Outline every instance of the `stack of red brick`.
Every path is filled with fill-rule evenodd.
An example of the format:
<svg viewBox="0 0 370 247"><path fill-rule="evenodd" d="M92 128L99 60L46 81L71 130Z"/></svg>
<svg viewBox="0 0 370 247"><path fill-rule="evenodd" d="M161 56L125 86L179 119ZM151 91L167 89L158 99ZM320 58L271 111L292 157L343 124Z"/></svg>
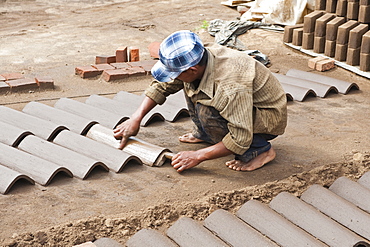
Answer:
<svg viewBox="0 0 370 247"><path fill-rule="evenodd" d="M139 53L139 49L134 47L121 47L116 50L116 54L111 56L96 56L95 64L87 66L80 66L75 68L75 74L83 78L88 78L95 77L101 75L105 81L109 81L123 79L131 77L150 75L150 72L153 65L158 61L154 60L148 60L140 61Z"/></svg>
<svg viewBox="0 0 370 247"><path fill-rule="evenodd" d="M5 73L0 75L0 94L5 94L13 92L32 91L40 89L53 89L54 87L54 83L53 79L46 77L41 77L41 76L34 78L25 78L22 74L18 73Z"/></svg>
<svg viewBox="0 0 370 247"><path fill-rule="evenodd" d="M304 23L285 27L284 38L284 43L291 43L296 46L302 46L303 49L312 50L316 53L331 57L338 61L345 62L350 65L355 66L359 66L361 71L370 71L370 33L369 29L370 19L370 0L316 0L316 10L305 16L304 17Z"/></svg>

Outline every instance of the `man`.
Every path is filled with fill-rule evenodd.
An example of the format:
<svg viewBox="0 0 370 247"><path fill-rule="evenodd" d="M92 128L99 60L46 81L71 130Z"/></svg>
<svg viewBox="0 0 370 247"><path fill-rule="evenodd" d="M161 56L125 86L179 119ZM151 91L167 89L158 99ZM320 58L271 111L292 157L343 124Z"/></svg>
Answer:
<svg viewBox="0 0 370 247"><path fill-rule="evenodd" d="M138 134L141 120L155 105L164 103L167 96L183 89L185 93L191 118L195 125L192 132L179 137L179 141L190 143L207 142L214 145L194 151L182 151L173 156L171 164L178 172L194 167L204 161L234 154L235 159L226 163L229 168L238 171L251 171L261 167L275 158L276 154L268 141L283 133L287 123L286 95L279 82L266 67L243 52L238 51L215 44L211 45L203 45L199 37L192 32L184 30L173 33L161 43L159 53L160 59L153 67L151 72L155 80L145 92L146 96L141 105L129 120L125 121L114 129L114 137L122 138L121 149L125 145L129 137Z"/></svg>

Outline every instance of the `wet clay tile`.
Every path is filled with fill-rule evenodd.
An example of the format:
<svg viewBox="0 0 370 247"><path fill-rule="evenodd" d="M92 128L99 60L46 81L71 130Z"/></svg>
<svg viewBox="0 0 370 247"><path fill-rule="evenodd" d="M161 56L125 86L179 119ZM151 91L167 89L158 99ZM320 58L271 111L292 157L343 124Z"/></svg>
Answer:
<svg viewBox="0 0 370 247"><path fill-rule="evenodd" d="M23 78L25 79L21 79L11 80L7 81L10 87L12 92L16 92L24 90L34 90L38 88L38 86L35 80L36 79L27 78Z"/></svg>
<svg viewBox="0 0 370 247"><path fill-rule="evenodd" d="M25 77L20 73L5 73L0 75L4 78L6 79L4 80L13 80L18 79L22 79Z"/></svg>
<svg viewBox="0 0 370 247"><path fill-rule="evenodd" d="M116 56L107 56L101 55L103 56L96 56L95 60L95 64L106 64L115 63L116 61Z"/></svg>
<svg viewBox="0 0 370 247"><path fill-rule="evenodd" d="M116 80L128 78L129 75L128 74L126 71L126 69L116 69L112 70L105 70L102 75L103 79L108 82L114 80Z"/></svg>
<svg viewBox="0 0 370 247"><path fill-rule="evenodd" d="M97 65L93 65L91 66L102 72L105 70L110 70L115 69L115 67L110 65L111 64L95 64Z"/></svg>
<svg viewBox="0 0 370 247"><path fill-rule="evenodd" d="M43 77L39 76L35 78L35 80L38 85L40 89L54 89L54 80L50 77Z"/></svg>
<svg viewBox="0 0 370 247"><path fill-rule="evenodd" d="M102 72L91 66L80 66L75 68L75 74L78 75L83 78L89 78L97 76L101 74Z"/></svg>
<svg viewBox="0 0 370 247"><path fill-rule="evenodd" d="M128 61L128 55L127 53L128 49L125 45L124 47L119 47L116 51L116 61L117 63L126 62Z"/></svg>

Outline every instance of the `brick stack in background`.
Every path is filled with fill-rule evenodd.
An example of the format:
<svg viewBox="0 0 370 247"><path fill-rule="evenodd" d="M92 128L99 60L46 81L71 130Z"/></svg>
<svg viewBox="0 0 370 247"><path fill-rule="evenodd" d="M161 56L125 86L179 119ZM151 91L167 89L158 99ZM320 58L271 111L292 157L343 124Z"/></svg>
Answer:
<svg viewBox="0 0 370 247"><path fill-rule="evenodd" d="M345 62L349 65L354 66L359 66L360 70L365 71L370 71L370 30L369 26L370 22L370 0L316 0L315 10L304 17L304 23L285 27L284 36L284 42L297 46L301 46L304 50L312 50L319 55L324 54L325 56L333 58L338 61Z"/></svg>
<svg viewBox="0 0 370 247"><path fill-rule="evenodd" d="M25 78L23 74L19 73L5 73L0 75L0 94L5 94L17 92L33 92L40 89L42 90L45 89L54 89L54 80L48 77L43 77L39 76L35 78Z"/></svg>
<svg viewBox="0 0 370 247"><path fill-rule="evenodd" d="M90 78L100 76L106 81L120 80L131 77L150 75L150 72L153 65L158 61L154 60L148 60L140 61L140 53L139 48L135 47L128 47L124 46L116 49L115 55L106 56L100 55L95 57L95 64L86 66L79 66L75 68L75 74L83 78Z"/></svg>

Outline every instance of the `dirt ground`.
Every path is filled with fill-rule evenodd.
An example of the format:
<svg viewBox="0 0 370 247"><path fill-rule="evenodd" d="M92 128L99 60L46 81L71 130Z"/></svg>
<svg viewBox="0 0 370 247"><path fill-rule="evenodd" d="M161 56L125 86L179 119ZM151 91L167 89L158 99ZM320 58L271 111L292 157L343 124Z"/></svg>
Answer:
<svg viewBox="0 0 370 247"><path fill-rule="evenodd" d="M182 215L201 220L214 210L220 207L234 212L243 203L252 198L267 202L280 191L289 191L298 195L314 182L329 186L339 176L346 175L355 179L369 169L370 137L369 133L370 97L370 81L340 68L336 68L323 74L359 84L360 89L346 95L332 94L325 98L309 98L303 102L289 102L288 109L289 118L286 133L272 142L278 156L273 162L253 172L235 172L223 165L231 156L205 162L194 168L179 174L167 163L158 168L139 165L135 163L129 164L119 174L95 170L85 181L59 176L47 187L18 182L7 195L0 195L0 246L70 246L103 237L110 237L122 243L138 230L147 227L164 230ZM198 33L205 43L215 40L203 28L204 22L215 19L234 20L239 16L236 10L221 5L219 0L160 1L156 0L92 0L88 1L58 0L11 1L0 0L0 73L21 72L27 77L45 75L54 78L56 89L47 91L0 95L0 104L20 111L29 102L34 100L50 105L63 96L83 101L92 93L112 97L121 90L141 94L152 79L148 77L109 83L99 78L82 79L74 75L74 67L92 64L96 55L113 55L118 46L138 46L142 60L151 59L147 47L151 42L160 41L175 30L188 29ZM307 61L310 57L285 46L282 42L282 33L254 29L238 38L250 49L257 49L269 56L272 64L270 68L273 72L284 73L291 68L309 71ZM203 144L180 144L176 137L192 129L189 118L184 117L173 123L157 122L141 129L138 138L175 151L191 150L205 146Z"/></svg>

